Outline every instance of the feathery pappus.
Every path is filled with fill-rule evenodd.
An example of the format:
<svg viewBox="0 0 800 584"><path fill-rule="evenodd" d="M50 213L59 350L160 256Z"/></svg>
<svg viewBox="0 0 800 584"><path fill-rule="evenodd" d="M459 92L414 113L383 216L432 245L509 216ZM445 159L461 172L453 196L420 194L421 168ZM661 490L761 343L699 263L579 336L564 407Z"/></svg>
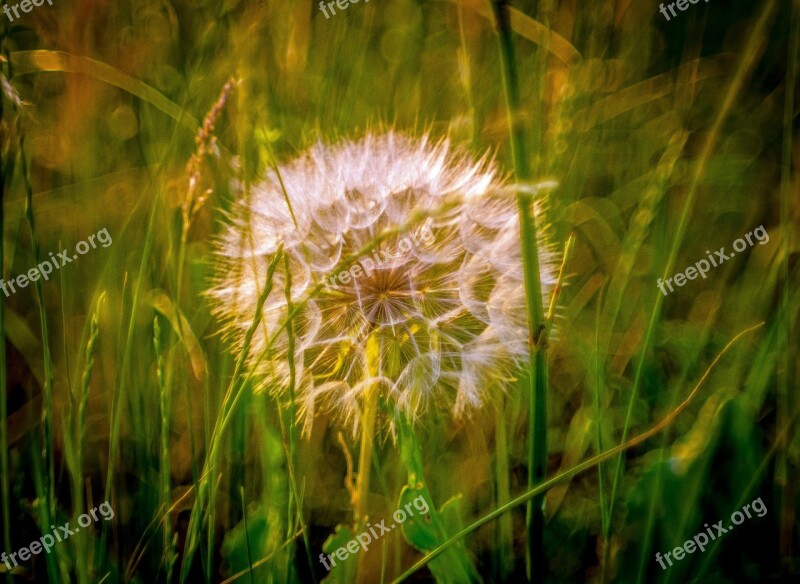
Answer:
<svg viewBox="0 0 800 584"><path fill-rule="evenodd" d="M318 144L297 159L279 166L240 198L215 245L216 277L208 294L234 348L241 351L265 283L268 266L281 245L288 261L279 263L246 362L259 381L259 386L280 395L289 385L288 349L293 344L297 400L306 431L317 414L331 414L357 434L365 391L379 389L383 413L399 411L416 421L424 415L465 416L503 392L527 355L527 327L517 204L512 186L486 156L479 160L452 147L446 139L434 143L428 136L415 139L392 131L330 146ZM546 238L541 199L534 204L540 234L538 244L543 300L546 305L556 281L556 257ZM383 258L368 269L354 270L335 287L322 286L331 275L355 264L359 256ZM285 264L290 272L291 304L299 307L292 320L293 343L282 326L288 317ZM426 237L408 237L424 226ZM384 428L391 426L391 415L383 415Z"/></svg>

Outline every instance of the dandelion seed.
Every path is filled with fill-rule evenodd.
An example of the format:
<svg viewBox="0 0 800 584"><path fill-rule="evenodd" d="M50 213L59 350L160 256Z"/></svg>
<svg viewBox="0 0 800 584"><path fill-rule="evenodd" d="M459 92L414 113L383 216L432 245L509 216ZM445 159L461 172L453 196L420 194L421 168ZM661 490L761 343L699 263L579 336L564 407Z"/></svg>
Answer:
<svg viewBox="0 0 800 584"><path fill-rule="evenodd" d="M527 355L527 332L517 206L512 188L487 159L477 161L451 147L447 140L433 144L427 136L417 140L392 132L330 146L318 144L298 159L269 173L265 181L250 188L249 200L240 199L216 245L216 277L208 296L234 347L241 350L244 334L251 322L269 262L281 243L289 259L293 302L303 308L294 318L297 396L306 431L317 414L331 414L357 434L365 392L378 389L385 409L400 411L414 421L425 415L465 416L479 408L510 385ZM254 335L247 361L260 380L260 386L279 395L288 384L287 339L284 329L266 355L268 341L288 317L281 267L264 308L263 324ZM376 265L332 288L320 287L344 259L366 248L363 256ZM539 247L543 299L546 305L555 282L555 255L542 234ZM424 220L373 245L381 233L409 225L425 213L432 215L425 225L427 236L398 251L398 241L419 229ZM392 259L375 264L381 255ZM536 213L541 214L541 204L537 198Z"/></svg>

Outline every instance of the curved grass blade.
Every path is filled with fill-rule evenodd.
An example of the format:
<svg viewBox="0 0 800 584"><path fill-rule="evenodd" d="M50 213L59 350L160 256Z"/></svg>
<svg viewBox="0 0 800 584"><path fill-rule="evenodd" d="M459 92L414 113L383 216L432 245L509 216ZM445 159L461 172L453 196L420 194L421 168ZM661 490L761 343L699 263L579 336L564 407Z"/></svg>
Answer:
<svg viewBox="0 0 800 584"><path fill-rule="evenodd" d="M196 379L202 380L207 370L206 360L198 340L192 329L188 320L179 307L173 303L172 299L164 291L151 291L149 302L157 312L164 316L170 323L173 330L184 346L188 354L192 370Z"/></svg>
<svg viewBox="0 0 800 584"><path fill-rule="evenodd" d="M513 7L509 7L508 11L512 30L529 41L546 48L556 57L566 65L572 65L582 60L582 55L566 38L551 30L545 25ZM480 16L493 21L492 11L482 3L477 3L468 7L468 8L477 12ZM459 3L463 5L463 0L451 0Z"/></svg>
<svg viewBox="0 0 800 584"><path fill-rule="evenodd" d="M526 503L533 498L541 495L553 487L623 452L640 444L664 430L675 420L680 413L688 407L723 356L744 336L764 326L764 322L746 329L734 336L715 358L690 393L679 406L650 429L624 443L593 457L523 493L508 503L496 509L457 533L418 561L392 583L397 584L404 581L459 540L508 511L518 506Z"/></svg>
<svg viewBox="0 0 800 584"><path fill-rule="evenodd" d="M105 63L86 57L73 55L62 51L40 50L11 52L11 58L16 76L40 72L59 72L83 74L124 90L150 104L171 117L194 133L200 123L185 110L152 87L114 67Z"/></svg>
<svg viewBox="0 0 800 584"><path fill-rule="evenodd" d="M610 120L619 115L666 96L673 92L675 88L674 79L679 78L691 77L690 83L696 83L703 80L724 75L729 71L730 56L726 55L717 55L688 62L673 70L650 78L625 88L599 100L590 107L577 112L574 120L575 128L580 132L585 132L591 129L596 125Z"/></svg>
<svg viewBox="0 0 800 584"><path fill-rule="evenodd" d="M203 514L217 462L217 458L222 440L222 435L227 427L238 404L244 394L249 375L240 381L240 375L250 351L252 339L261 322L263 314L262 309L273 287L273 277L283 255L282 245L268 266L265 285L258 299L254 318L245 336L243 345L235 366L227 392L223 400L220 413L210 441L210 450L204 466L203 477L199 482L196 498L193 506L187 531L180 578L181 583L186 582L194 555L199 543L203 521Z"/></svg>
<svg viewBox="0 0 800 584"><path fill-rule="evenodd" d="M701 178L705 173L708 163L715 148L724 123L731 113L735 99L756 65L763 32L776 6L775 0L769 0L764 6L751 32L729 86L723 97L716 116L708 133L697 160L673 241L663 273L662 278L666 279L673 269L688 226L689 218L693 209ZM663 304L664 296L656 290L656 298L644 338L635 374L633 388L630 394L620 443L625 444L630 427L635 402L645 369L645 363ZM621 455L616 459L609 504L609 520L613 527L613 523L617 492L622 475L623 459ZM608 565L609 545L607 546L601 568L603 581Z"/></svg>

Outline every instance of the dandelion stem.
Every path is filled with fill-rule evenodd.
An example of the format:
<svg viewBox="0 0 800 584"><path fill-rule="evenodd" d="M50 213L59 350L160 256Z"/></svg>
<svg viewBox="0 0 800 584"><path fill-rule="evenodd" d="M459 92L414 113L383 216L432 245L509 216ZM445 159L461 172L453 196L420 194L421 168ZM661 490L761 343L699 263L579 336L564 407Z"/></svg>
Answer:
<svg viewBox="0 0 800 584"><path fill-rule="evenodd" d="M361 431L361 446L359 454L359 459L354 512L354 522L357 529L361 526L366 524L366 500L369 494L373 442L373 438L378 407L378 389L373 385L367 391L364 400L364 406ZM367 341L367 361L370 375L377 375L379 369L378 364L380 357L380 350L378 338L373 333ZM365 553L359 557L359 566L357 578L357 582L364 582Z"/></svg>
<svg viewBox="0 0 800 584"><path fill-rule="evenodd" d="M357 480L357 490L355 514L355 521L357 525L363 523L366 515L365 508L365 502L368 495L370 483L370 472L373 442L372 437L374 430L378 401L376 388L371 388L366 395L362 422L361 443Z"/></svg>

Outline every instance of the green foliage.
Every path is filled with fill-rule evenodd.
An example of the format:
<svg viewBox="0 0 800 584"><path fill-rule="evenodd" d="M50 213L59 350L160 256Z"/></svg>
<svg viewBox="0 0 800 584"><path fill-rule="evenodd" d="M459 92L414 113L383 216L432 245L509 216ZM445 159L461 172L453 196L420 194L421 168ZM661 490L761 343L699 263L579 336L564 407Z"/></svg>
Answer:
<svg viewBox="0 0 800 584"><path fill-rule="evenodd" d="M419 512L402 524L403 535L408 543L422 552L429 552L447 540L449 534L455 534L463 528L461 517L461 494L449 499L438 511L432 507L427 514L420 516ZM483 582L467 554L464 544L460 543L440 556L431 560L428 566L438 583L458 584L462 583ZM414 499L421 497L426 500L430 495L421 482L414 485L406 485L402 490L398 504L398 509L402 509L407 505L413 506Z"/></svg>
<svg viewBox="0 0 800 584"><path fill-rule="evenodd" d="M357 573L358 563L358 557L352 557L342 560L333 557L337 564L331 565L331 569L328 575L323 581L327 584L343 584L355 581ZM331 555L339 548L346 548L347 544L355 539L355 534L349 527L342 525L337 525L334 532L329 536L322 547L324 553Z"/></svg>
<svg viewBox="0 0 800 584"><path fill-rule="evenodd" d="M516 1L509 14L519 96L513 117L528 150L513 150L490 3L483 0L359 2L327 20L314 3L271 0L122 0L108 3L46 3L3 27L0 146L1 260L5 282L105 226L114 239L34 285L0 297L0 320L7 348L0 362L0 502L3 551L14 551L36 539L55 521L72 521L102 500L111 500L116 518L91 527L6 576L6 582L224 582L390 582L442 546L449 546L416 575L441 582L525 580L526 515L518 500L537 481L531 465L560 480L541 489L547 582L790 582L800 571L797 549L800 461L797 342L798 294L796 69L800 17L796 2L701 3L667 23L652 3ZM557 180L540 225L561 250L570 232L577 236L546 354L547 449L530 462L530 385L540 382L523 374L481 414L455 425L431 418L385 442L374 439L369 491L361 502L371 517L383 518L422 495L431 507L358 557L339 562L328 575L316 558L349 542L359 444L319 414L306 435L294 417L300 406L250 377L223 337L202 293L210 286L210 246L232 201L235 175L254 182L319 139L328 142L378 127L449 137L471 154L493 153L509 175L522 164L524 181ZM653 558L760 495L770 511L706 550L663 572ZM734 335L762 321L766 326L735 344L704 381L699 394L663 432L578 474L575 465L646 430L677 408ZM770 237L664 297L655 284L763 224ZM230 77L235 81L203 142L197 132ZM191 188L187 165L195 155L199 180ZM290 325L298 343L304 323Z"/></svg>

